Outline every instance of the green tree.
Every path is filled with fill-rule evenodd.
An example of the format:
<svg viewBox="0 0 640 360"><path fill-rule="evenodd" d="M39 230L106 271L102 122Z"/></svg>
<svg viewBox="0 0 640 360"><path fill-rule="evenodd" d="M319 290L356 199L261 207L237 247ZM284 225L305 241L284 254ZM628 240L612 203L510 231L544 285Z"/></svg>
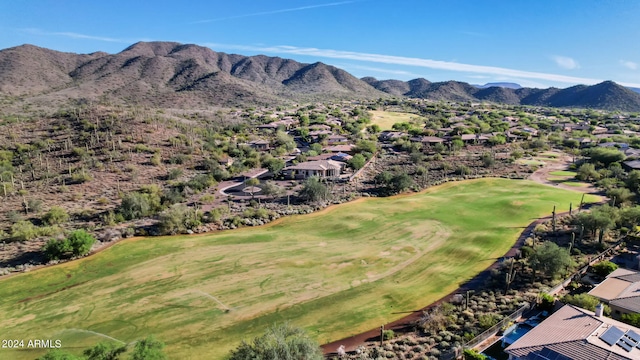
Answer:
<svg viewBox="0 0 640 360"><path fill-rule="evenodd" d="M301 198L309 202L316 202L322 200L326 200L329 194L329 191L325 184L321 183L319 178L314 176L309 178L304 181L303 186L299 194Z"/></svg>
<svg viewBox="0 0 640 360"><path fill-rule="evenodd" d="M121 345L117 345L111 342L102 342L91 348L86 349L83 353L87 360L116 360L120 359L120 355L126 351L126 347Z"/></svg>
<svg viewBox="0 0 640 360"><path fill-rule="evenodd" d="M45 224L50 225L60 224L68 221L69 217L68 213L62 208L58 206L53 206L43 217L42 219Z"/></svg>
<svg viewBox="0 0 640 360"><path fill-rule="evenodd" d="M285 193L285 189L282 187L277 185L275 182L271 181L267 181L261 185L262 193L263 194L267 196L277 197L282 195Z"/></svg>
<svg viewBox="0 0 640 360"><path fill-rule="evenodd" d="M83 229L72 231L67 238L71 251L72 255L76 256L85 255L90 251L96 240L93 236Z"/></svg>
<svg viewBox="0 0 640 360"><path fill-rule="evenodd" d="M267 161L267 162L263 164L271 173L276 174L280 173L281 170L285 167L285 163L284 160L277 158L272 158Z"/></svg>
<svg viewBox="0 0 640 360"><path fill-rule="evenodd" d="M610 229L615 225L619 218L619 214L617 209L608 205L604 205L592 209L590 214L592 218L593 225L598 231L598 240L602 245L606 231Z"/></svg>
<svg viewBox="0 0 640 360"><path fill-rule="evenodd" d="M45 257L49 260L58 260L64 258L67 254L71 252L71 248L69 242L65 239L49 239L45 244L43 248L43 253L44 251Z"/></svg>
<svg viewBox="0 0 640 360"><path fill-rule="evenodd" d="M640 327L640 314L636 313L631 313L629 314L622 314L621 317L621 321L628 324L636 327Z"/></svg>
<svg viewBox="0 0 640 360"><path fill-rule="evenodd" d="M595 311L596 306L600 303L599 299L593 296L586 293L580 293L582 294L570 295L566 295L560 299L564 304L569 304L592 311ZM610 308L605 304L603 312L606 316L610 314Z"/></svg>
<svg viewBox="0 0 640 360"><path fill-rule="evenodd" d="M610 261L602 261L592 266L592 269L596 274L604 277L608 275L617 269L618 267L616 264Z"/></svg>
<svg viewBox="0 0 640 360"><path fill-rule="evenodd" d="M451 149L454 153L460 150L464 147L464 142L460 139L455 139L450 142Z"/></svg>
<svg viewBox="0 0 640 360"><path fill-rule="evenodd" d="M349 159L347 163L349 167L355 170L358 170L365 166L366 161L366 158L361 154L356 154L350 159Z"/></svg>
<svg viewBox="0 0 640 360"><path fill-rule="evenodd" d="M611 201L615 201L615 206L620 207L627 204L633 200L634 195L629 189L625 188L614 188L607 191L607 197L611 199Z"/></svg>
<svg viewBox="0 0 640 360"><path fill-rule="evenodd" d="M586 150L586 155L590 157L592 162L602 163L605 167L615 162L619 162L625 159L626 156L620 150L613 148L600 147L597 147Z"/></svg>
<svg viewBox="0 0 640 360"><path fill-rule="evenodd" d="M473 349L464 349L463 353L464 357L465 360L485 360L488 358L487 357Z"/></svg>
<svg viewBox="0 0 640 360"><path fill-rule="evenodd" d="M632 191L638 193L640 189L640 171L638 170L633 170L631 171L630 171L625 181L626 186Z"/></svg>
<svg viewBox="0 0 640 360"><path fill-rule="evenodd" d="M377 148L377 143L374 141L365 140L361 140L357 142L356 146L355 151L359 153L368 153L372 154L376 152Z"/></svg>
<svg viewBox="0 0 640 360"><path fill-rule="evenodd" d="M595 166L596 165L589 163L585 163L580 166L577 171L576 178L583 181L598 180L600 179L600 174L596 171Z"/></svg>
<svg viewBox="0 0 640 360"><path fill-rule="evenodd" d="M254 338L252 342L243 341L237 348L231 351L228 360L321 360L324 358L321 350L318 344L307 335L304 330L292 326L288 324L275 325L266 330L265 334Z"/></svg>
<svg viewBox="0 0 640 360"><path fill-rule="evenodd" d="M399 193L404 191L408 189L414 185L414 181L408 174L404 173L400 173L393 176L391 179L389 186L390 190L394 193Z"/></svg>
<svg viewBox="0 0 640 360"><path fill-rule="evenodd" d="M575 264L570 256L569 249L561 248L556 244L547 240L541 245L536 247L535 251L528 257L529 266L534 270L534 282L536 272L541 272L547 276L551 277L555 277L564 273Z"/></svg>
<svg viewBox="0 0 640 360"><path fill-rule="evenodd" d="M500 134L499 134L489 138L489 143L491 146L502 145L506 143L506 138L504 135Z"/></svg>
<svg viewBox="0 0 640 360"><path fill-rule="evenodd" d="M635 231L637 226L640 222L640 206L634 206L632 207L625 208L620 212L621 222L622 224L628 227L633 231Z"/></svg>
<svg viewBox="0 0 640 360"><path fill-rule="evenodd" d="M164 352L164 343L153 336L149 336L142 340L137 341L132 352L130 356L129 355L130 360L164 360L169 359Z"/></svg>
<svg viewBox="0 0 640 360"><path fill-rule="evenodd" d="M276 136L276 144L279 146L283 146L285 147L287 151L291 151L295 149L296 148L296 144L294 138L283 131L277 131Z"/></svg>

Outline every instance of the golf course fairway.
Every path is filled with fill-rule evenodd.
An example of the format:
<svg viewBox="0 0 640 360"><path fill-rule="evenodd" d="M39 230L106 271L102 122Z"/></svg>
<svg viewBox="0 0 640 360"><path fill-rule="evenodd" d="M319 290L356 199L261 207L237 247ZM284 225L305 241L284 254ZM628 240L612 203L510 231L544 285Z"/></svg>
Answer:
<svg viewBox="0 0 640 360"><path fill-rule="evenodd" d="M167 344L166 351L171 359L203 359L222 358L243 339L250 339L275 322L289 321L294 325L304 327L320 344L356 334L401 317L407 312L423 307L452 291L490 265L513 245L522 229L537 217L549 215L555 205L559 212L578 207L582 194L522 180L481 179L444 184L419 193L385 198L369 198L331 207L313 214L287 217L264 226L197 235L138 238L125 240L90 257L17 275L0 280L0 327L3 339L49 339L62 341L62 349L78 353L100 341L117 341L128 343L152 334ZM47 351L40 349L0 349L0 359L34 359ZM586 195L585 202L597 201L597 197Z"/></svg>

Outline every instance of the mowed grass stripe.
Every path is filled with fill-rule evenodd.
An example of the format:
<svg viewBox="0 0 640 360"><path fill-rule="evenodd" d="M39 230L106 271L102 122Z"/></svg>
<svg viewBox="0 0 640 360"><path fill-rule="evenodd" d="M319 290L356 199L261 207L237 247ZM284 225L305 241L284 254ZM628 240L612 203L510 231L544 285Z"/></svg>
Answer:
<svg viewBox="0 0 640 360"><path fill-rule="evenodd" d="M550 213L555 204L560 212L567 210L571 201L576 208L582 194L524 181L500 179L484 179L442 185L421 193L390 198L366 199L333 207L314 214L285 218L269 225L197 236L179 236L126 240L92 257L12 277L0 282L0 326L10 338L62 338L64 347L83 347L105 339L101 334L128 342L152 333L163 339L172 358L220 358L243 338L253 337L274 321L288 320L307 329L322 343L359 333L402 316L402 312L415 310L448 293L486 267L509 249L522 229L535 218ZM19 352L0 349L0 358L32 359L44 352ZM596 201L595 197L586 196L586 201Z"/></svg>
<svg viewBox="0 0 640 360"><path fill-rule="evenodd" d="M372 114L371 120L371 124L377 124L381 130L392 130L393 125L397 123L405 122L409 122L413 119L420 118L420 116L416 114L398 112L375 110L368 111Z"/></svg>

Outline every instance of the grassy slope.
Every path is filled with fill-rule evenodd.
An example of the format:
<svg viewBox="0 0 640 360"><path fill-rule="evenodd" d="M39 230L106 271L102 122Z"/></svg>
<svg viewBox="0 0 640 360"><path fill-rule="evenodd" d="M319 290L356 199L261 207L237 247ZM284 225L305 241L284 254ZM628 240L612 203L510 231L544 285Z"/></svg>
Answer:
<svg viewBox="0 0 640 360"><path fill-rule="evenodd" d="M391 130L393 125L396 123L405 122L409 122L413 118L418 118L419 116L415 114L407 113L396 112L375 110L368 111L372 114L371 124L376 124L380 126L381 130Z"/></svg>
<svg viewBox="0 0 640 360"><path fill-rule="evenodd" d="M16 276L2 281L0 289L0 326L7 338L50 338L63 340L63 348L86 347L105 338L83 331L90 330L128 342L152 333L167 342L169 354L176 358L220 358L241 339L255 335L272 322L288 319L310 331L322 343L363 331L402 316L401 312L415 310L451 291L506 252L524 226L538 216L548 214L556 204L560 211L568 210L569 201L578 204L581 194L523 181L492 179L447 184L416 195L364 200L337 206L316 214L286 218L270 225L201 236L150 238L124 241L97 255L85 259ZM42 351L16 352L0 348L0 358L33 359Z"/></svg>

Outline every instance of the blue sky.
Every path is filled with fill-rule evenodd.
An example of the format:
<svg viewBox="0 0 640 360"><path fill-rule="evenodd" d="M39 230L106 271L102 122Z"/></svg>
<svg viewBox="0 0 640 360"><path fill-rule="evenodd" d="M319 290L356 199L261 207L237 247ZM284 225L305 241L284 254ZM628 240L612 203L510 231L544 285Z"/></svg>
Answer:
<svg viewBox="0 0 640 360"><path fill-rule="evenodd" d="M507 81L533 87L566 87L578 84L592 84L605 80L612 80L627 86L640 87L640 21L640 1L632 0L481 0L294 0L198 1L154 1L20 0L0 1L0 49L27 43L66 52L87 53L98 51L117 53L136 41L173 41L203 45L216 51L249 55L261 54L291 58L307 63L321 61L344 69L358 77L373 76L379 79L407 80L420 77L433 81L457 80L472 83Z"/></svg>

